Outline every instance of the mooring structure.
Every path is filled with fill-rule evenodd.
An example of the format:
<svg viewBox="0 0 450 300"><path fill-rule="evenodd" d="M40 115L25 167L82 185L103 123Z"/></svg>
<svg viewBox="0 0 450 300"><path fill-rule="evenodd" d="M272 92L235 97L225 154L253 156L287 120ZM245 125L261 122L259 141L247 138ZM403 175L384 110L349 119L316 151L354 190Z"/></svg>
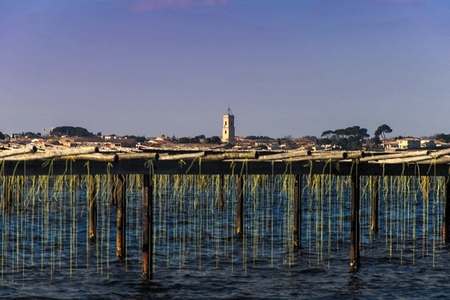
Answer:
<svg viewBox="0 0 450 300"><path fill-rule="evenodd" d="M114 178L112 192L116 215L115 254L120 259L126 258L126 234L127 230L126 209L126 175L138 175L143 177L142 194L142 273L145 279L151 279L153 275L154 194L153 175L218 175L223 189L223 176L234 176L236 192L235 236L242 239L245 226L244 186L247 175L294 175L294 201L293 244L295 248L301 249L302 225L302 191L302 176L317 175L346 176L351 177L351 203L349 264L351 272L356 272L360 265L360 231L361 177L372 177L370 225L371 229L375 234L379 229L379 179L385 176L429 176L445 178L445 206L442 233L445 242L450 242L450 149L433 151L375 152L352 151L314 152L300 150L279 152L263 151L200 150L186 149L149 149L137 152L112 151L99 149L95 147L41 150L34 147L0 151L0 177L5 178L17 176L56 176L60 175L87 176L89 182L93 180L93 176L111 174ZM91 242L96 243L97 227L97 207L95 196L97 185L88 182L88 235ZM11 201L6 182L3 189L3 204ZM223 191L219 196L219 205L223 206L224 196Z"/></svg>

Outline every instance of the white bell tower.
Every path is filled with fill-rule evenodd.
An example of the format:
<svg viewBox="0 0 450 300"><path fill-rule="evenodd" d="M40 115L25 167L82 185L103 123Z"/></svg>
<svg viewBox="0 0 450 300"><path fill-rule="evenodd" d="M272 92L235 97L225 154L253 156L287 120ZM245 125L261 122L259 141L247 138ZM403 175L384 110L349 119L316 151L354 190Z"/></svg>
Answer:
<svg viewBox="0 0 450 300"><path fill-rule="evenodd" d="M222 142L225 143L234 143L235 139L235 121L234 116L230 108L229 107L227 111L223 116L223 123L222 138Z"/></svg>

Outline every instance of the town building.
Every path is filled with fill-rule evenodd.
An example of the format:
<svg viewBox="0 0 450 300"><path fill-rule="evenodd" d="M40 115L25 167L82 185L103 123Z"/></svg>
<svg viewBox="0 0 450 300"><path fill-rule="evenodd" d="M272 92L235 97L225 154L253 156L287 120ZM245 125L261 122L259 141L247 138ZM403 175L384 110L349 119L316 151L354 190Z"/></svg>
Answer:
<svg viewBox="0 0 450 300"><path fill-rule="evenodd" d="M230 108L228 108L228 110L223 116L222 142L224 143L234 143L235 141L235 118Z"/></svg>
<svg viewBox="0 0 450 300"><path fill-rule="evenodd" d="M432 139L422 139L421 141L420 139L421 148L423 148L431 150L436 149L436 142Z"/></svg>
<svg viewBox="0 0 450 300"><path fill-rule="evenodd" d="M395 150L399 149L399 141L396 139L386 139L382 140L382 147L383 147L385 151L397 151Z"/></svg>
<svg viewBox="0 0 450 300"><path fill-rule="evenodd" d="M402 150L411 150L418 149L421 147L421 143L419 139L411 138L405 138L398 141L398 148Z"/></svg>

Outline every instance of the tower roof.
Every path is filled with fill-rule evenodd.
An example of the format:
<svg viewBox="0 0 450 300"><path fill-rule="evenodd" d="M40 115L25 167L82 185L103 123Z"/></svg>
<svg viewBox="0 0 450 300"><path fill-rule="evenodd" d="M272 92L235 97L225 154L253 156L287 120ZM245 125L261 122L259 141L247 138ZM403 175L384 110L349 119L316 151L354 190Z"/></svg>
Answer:
<svg viewBox="0 0 450 300"><path fill-rule="evenodd" d="M227 112L226 111L225 115L229 115L232 116L233 114L233 113L230 107L228 107Z"/></svg>

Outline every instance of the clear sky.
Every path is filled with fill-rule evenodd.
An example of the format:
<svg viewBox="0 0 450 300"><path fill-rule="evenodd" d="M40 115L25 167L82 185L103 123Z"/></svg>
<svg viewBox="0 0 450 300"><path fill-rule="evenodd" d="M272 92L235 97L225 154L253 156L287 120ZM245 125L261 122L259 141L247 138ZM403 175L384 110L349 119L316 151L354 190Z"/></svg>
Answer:
<svg viewBox="0 0 450 300"><path fill-rule="evenodd" d="M399 134L428 135L440 132L450 132L450 1L446 0L28 0L0 0L0 130L8 133L26 130L40 131L59 125L78 125L106 133L158 135L164 133L178 136L203 134L220 135L221 114L230 106L236 115L239 135L301 136L310 134L320 135L322 131L357 124L372 130L385 121Z"/></svg>

